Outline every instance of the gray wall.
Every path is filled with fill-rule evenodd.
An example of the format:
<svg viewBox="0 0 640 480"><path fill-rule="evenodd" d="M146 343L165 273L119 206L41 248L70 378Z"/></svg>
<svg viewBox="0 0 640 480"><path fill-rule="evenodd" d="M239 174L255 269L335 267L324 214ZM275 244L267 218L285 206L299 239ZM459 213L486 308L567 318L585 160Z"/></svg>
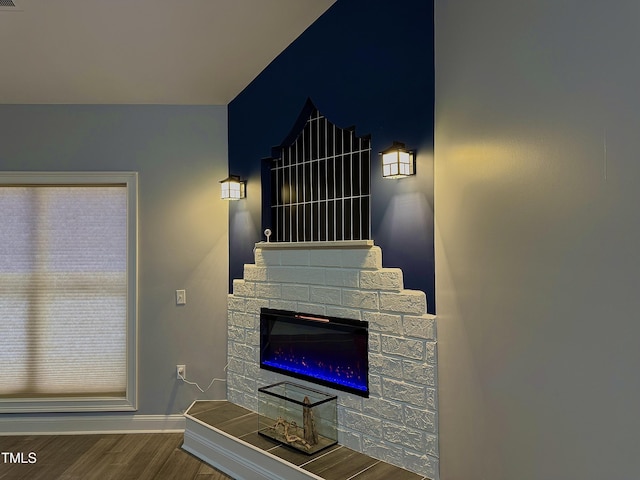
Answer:
<svg viewBox="0 0 640 480"><path fill-rule="evenodd" d="M435 139L436 285L438 310L441 479L627 479L640 477L639 441L640 366L640 291L640 160L640 59L638 55L640 7L637 1L557 1L460 0L436 2L436 135Z"/></svg>
<svg viewBox="0 0 640 480"><path fill-rule="evenodd" d="M227 176L227 106L46 106L0 105L0 171L138 171L139 178L139 414L165 414L180 413L196 398L226 398L226 385L218 382L206 395L175 380L175 364L187 364L187 376L206 387L214 376L225 378L228 257L228 205L219 199L219 180ZM187 289L187 306L175 306L175 289Z"/></svg>

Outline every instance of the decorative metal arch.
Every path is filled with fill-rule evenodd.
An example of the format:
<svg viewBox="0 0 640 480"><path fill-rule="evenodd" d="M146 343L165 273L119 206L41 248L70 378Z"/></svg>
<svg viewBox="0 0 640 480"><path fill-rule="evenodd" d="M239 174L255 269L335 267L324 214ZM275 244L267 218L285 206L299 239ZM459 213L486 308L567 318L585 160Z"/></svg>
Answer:
<svg viewBox="0 0 640 480"><path fill-rule="evenodd" d="M371 143L370 136L357 137L353 127L343 129L336 126L320 113L308 98L291 132L279 146L273 148L272 153L270 173L271 207L271 226L274 242L309 242L371 239L370 205L370 163Z"/></svg>

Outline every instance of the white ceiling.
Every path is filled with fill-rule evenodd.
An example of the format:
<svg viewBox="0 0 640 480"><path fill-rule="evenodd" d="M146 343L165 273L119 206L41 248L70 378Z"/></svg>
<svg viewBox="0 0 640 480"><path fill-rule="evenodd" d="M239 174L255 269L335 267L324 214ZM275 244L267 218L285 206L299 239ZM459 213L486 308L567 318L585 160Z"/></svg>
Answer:
<svg viewBox="0 0 640 480"><path fill-rule="evenodd" d="M13 0L15 7L0 8L0 104L191 104L226 105L239 93L281 52L326 10L336 0Z"/></svg>

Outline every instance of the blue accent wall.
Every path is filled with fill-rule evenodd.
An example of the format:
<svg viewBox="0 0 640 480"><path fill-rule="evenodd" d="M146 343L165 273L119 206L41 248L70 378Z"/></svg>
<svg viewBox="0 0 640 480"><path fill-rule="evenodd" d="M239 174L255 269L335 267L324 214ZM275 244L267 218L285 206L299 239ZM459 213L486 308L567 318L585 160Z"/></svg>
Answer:
<svg viewBox="0 0 640 480"><path fill-rule="evenodd" d="M434 121L434 39L433 2L422 0L339 0L281 54L229 104L229 172L247 178L247 200L231 203L229 211L229 245L230 285L234 278L242 278L244 263L253 263L253 245L264 239L261 206L261 181L262 159L271 155L271 147L280 144L289 133L308 97L331 122L343 128L354 125L358 135L370 134L372 141L372 238L383 250L383 266L403 268L405 288L426 291L429 313L435 313L434 272L433 143ZM416 176L399 180L382 179L379 153L395 140L403 142L410 148L417 150Z"/></svg>

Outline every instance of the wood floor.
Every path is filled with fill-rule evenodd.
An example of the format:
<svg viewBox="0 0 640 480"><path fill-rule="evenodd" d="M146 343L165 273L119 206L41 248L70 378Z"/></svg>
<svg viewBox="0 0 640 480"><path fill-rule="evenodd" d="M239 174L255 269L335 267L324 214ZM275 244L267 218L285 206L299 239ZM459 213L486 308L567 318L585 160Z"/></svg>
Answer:
<svg viewBox="0 0 640 480"><path fill-rule="evenodd" d="M12 436L0 437L0 480L143 480L234 480L181 449L183 433L158 433L156 434L118 434L31 436ZM30 452L35 452L35 463L26 463L34 459L29 457Z"/></svg>

